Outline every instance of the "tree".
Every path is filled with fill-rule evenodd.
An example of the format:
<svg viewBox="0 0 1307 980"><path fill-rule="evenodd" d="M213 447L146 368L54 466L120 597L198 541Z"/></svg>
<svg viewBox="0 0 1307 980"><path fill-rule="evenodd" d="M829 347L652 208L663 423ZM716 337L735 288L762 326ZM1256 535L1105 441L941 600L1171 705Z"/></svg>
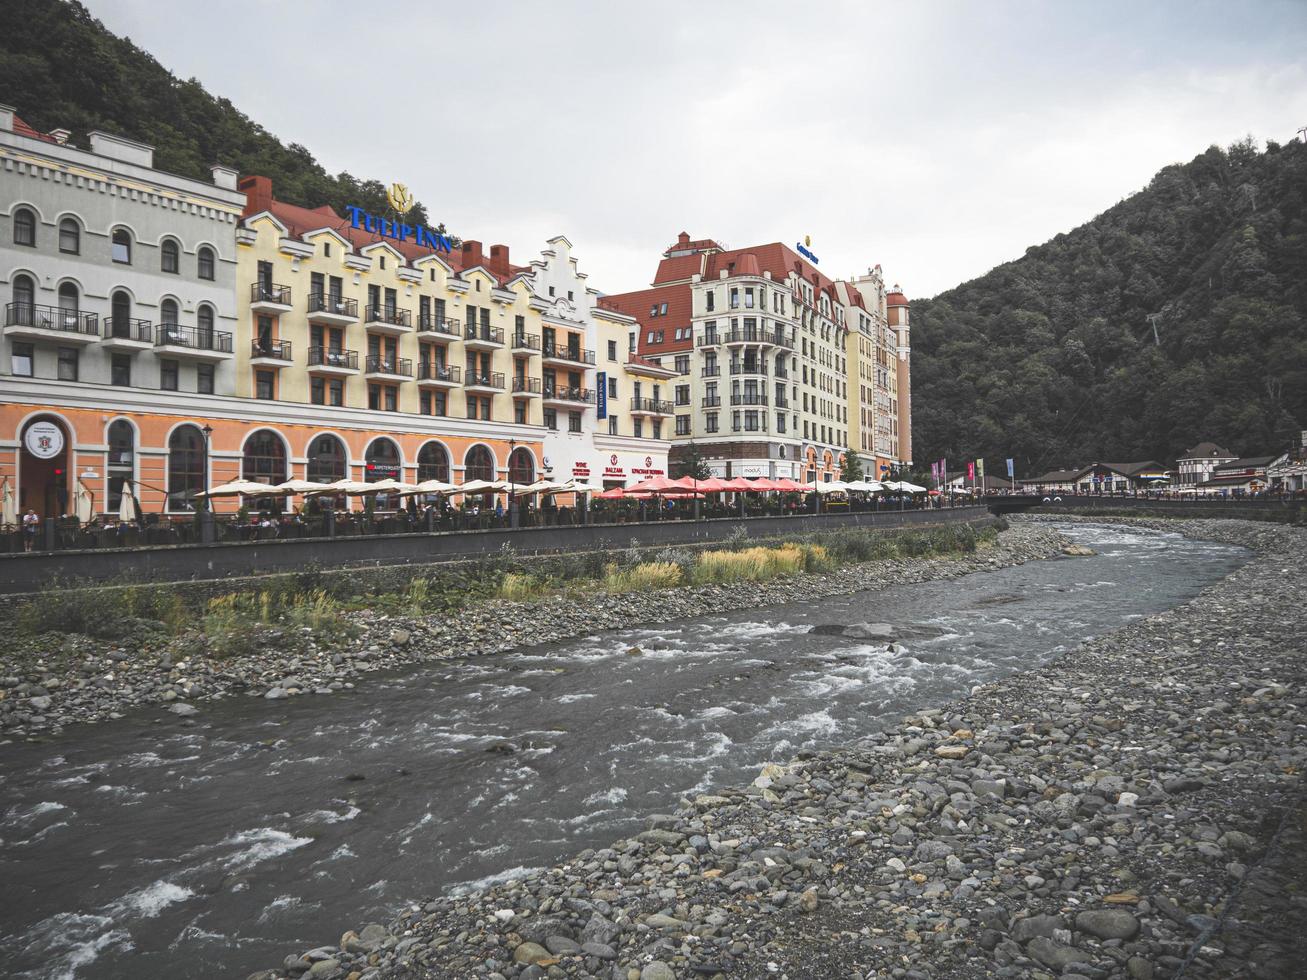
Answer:
<svg viewBox="0 0 1307 980"><path fill-rule="evenodd" d="M841 460L841 479L845 482L855 482L863 479L863 470L861 461L851 447L845 450Z"/></svg>
<svg viewBox="0 0 1307 980"><path fill-rule="evenodd" d="M712 474L706 460L694 442L690 442L684 448L678 459L671 464L670 468L673 472L673 478L688 477L697 480L705 480L710 478Z"/></svg>

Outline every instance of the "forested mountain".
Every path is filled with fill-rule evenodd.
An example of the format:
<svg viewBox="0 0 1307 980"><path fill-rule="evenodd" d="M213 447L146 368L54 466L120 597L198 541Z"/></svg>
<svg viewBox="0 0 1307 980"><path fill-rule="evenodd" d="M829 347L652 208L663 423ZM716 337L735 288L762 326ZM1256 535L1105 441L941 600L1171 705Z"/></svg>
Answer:
<svg viewBox="0 0 1307 980"><path fill-rule="evenodd" d="M1024 257L912 307L914 456L919 468L943 456L956 461L977 457L1015 457L1019 476L1096 460L1175 459L1177 453L1208 438L1248 456L1285 449L1307 423L1307 146L1298 141L1260 151L1249 140L1223 151L1215 146L1186 164L1166 167L1142 190L1072 232L1030 249ZM1157 312L1158 346L1146 317Z"/></svg>
<svg viewBox="0 0 1307 980"><path fill-rule="evenodd" d="M177 174L210 181L210 164L221 163L247 173L271 176L279 199L308 207L330 204L341 214L346 203L357 204L381 215L388 212L383 184L376 180L360 180L347 173L330 176L303 145L285 145L225 99L213 97L196 79L178 80L150 54L110 32L76 0L3 0L0 4L0 103L11 105L26 122L43 132L57 127L73 130L73 141L85 147L85 133L99 129L154 145L156 167ZM421 203L408 216L411 223L428 221ZM213 42L240 54L232 38L213 38Z"/></svg>

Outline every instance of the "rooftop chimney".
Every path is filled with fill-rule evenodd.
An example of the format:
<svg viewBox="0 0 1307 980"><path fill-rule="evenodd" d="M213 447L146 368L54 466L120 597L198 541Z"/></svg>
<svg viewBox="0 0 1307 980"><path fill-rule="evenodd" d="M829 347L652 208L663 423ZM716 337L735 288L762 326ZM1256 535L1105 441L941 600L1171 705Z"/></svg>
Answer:
<svg viewBox="0 0 1307 980"><path fill-rule="evenodd" d="M228 190L237 190L238 171L234 169L218 164L213 164L210 169L215 186Z"/></svg>
<svg viewBox="0 0 1307 980"><path fill-rule="evenodd" d="M481 242L477 241L473 241L465 240L462 245L463 266L465 269L485 264L483 259Z"/></svg>
<svg viewBox="0 0 1307 980"><path fill-rule="evenodd" d="M271 209L272 199L272 184L271 179L265 176L251 175L238 180L237 189L246 194L247 202L244 214L252 214Z"/></svg>
<svg viewBox="0 0 1307 980"><path fill-rule="evenodd" d="M93 131L89 134L89 149L93 153L124 162L149 168L153 168L153 147L118 136L98 131Z"/></svg>
<svg viewBox="0 0 1307 980"><path fill-rule="evenodd" d="M509 253L509 247L502 244L491 245L489 266L491 270L501 275L507 276L510 272Z"/></svg>
<svg viewBox="0 0 1307 980"><path fill-rule="evenodd" d="M4 104L0 104L0 131L7 131L12 132L14 128L14 119L15 111L13 107Z"/></svg>
<svg viewBox="0 0 1307 980"><path fill-rule="evenodd" d="M66 144L71 135L71 131L67 129L52 129L48 135L52 137L58 144Z"/></svg>

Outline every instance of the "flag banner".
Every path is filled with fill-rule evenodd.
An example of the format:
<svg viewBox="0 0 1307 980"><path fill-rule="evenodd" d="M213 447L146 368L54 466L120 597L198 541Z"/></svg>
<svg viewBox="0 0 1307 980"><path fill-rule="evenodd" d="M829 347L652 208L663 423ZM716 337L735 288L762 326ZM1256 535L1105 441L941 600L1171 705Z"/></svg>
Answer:
<svg viewBox="0 0 1307 980"><path fill-rule="evenodd" d="M1014 480L1014 458L1006 458L1006 467L1009 480Z"/></svg>
<svg viewBox="0 0 1307 980"><path fill-rule="evenodd" d="M979 459L976 464L977 468L977 476L980 484L983 488L985 478L984 461L983 459Z"/></svg>
<svg viewBox="0 0 1307 980"><path fill-rule="evenodd" d="M968 480L974 485L976 475L974 462L968 462L967 467L967 472Z"/></svg>

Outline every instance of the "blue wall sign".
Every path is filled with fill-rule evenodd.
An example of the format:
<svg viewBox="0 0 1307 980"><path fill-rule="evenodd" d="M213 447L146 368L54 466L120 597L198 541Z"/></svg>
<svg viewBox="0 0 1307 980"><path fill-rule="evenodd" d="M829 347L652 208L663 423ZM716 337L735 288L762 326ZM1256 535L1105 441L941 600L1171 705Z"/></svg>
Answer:
<svg viewBox="0 0 1307 980"><path fill-rule="evenodd" d="M366 212L360 207L351 205L345 208L350 214L352 227L402 242L411 240L417 245L448 253L452 251L452 244L447 236L426 228L421 225L413 226L377 217Z"/></svg>
<svg viewBox="0 0 1307 980"><path fill-rule="evenodd" d="M596 385L597 389L597 419L602 420L607 417L607 398L608 394L607 377L606 372L598 372Z"/></svg>
<svg viewBox="0 0 1307 980"><path fill-rule="evenodd" d="M815 265L819 264L819 259L812 253L801 243L796 243L796 248L799 254L806 258Z"/></svg>

